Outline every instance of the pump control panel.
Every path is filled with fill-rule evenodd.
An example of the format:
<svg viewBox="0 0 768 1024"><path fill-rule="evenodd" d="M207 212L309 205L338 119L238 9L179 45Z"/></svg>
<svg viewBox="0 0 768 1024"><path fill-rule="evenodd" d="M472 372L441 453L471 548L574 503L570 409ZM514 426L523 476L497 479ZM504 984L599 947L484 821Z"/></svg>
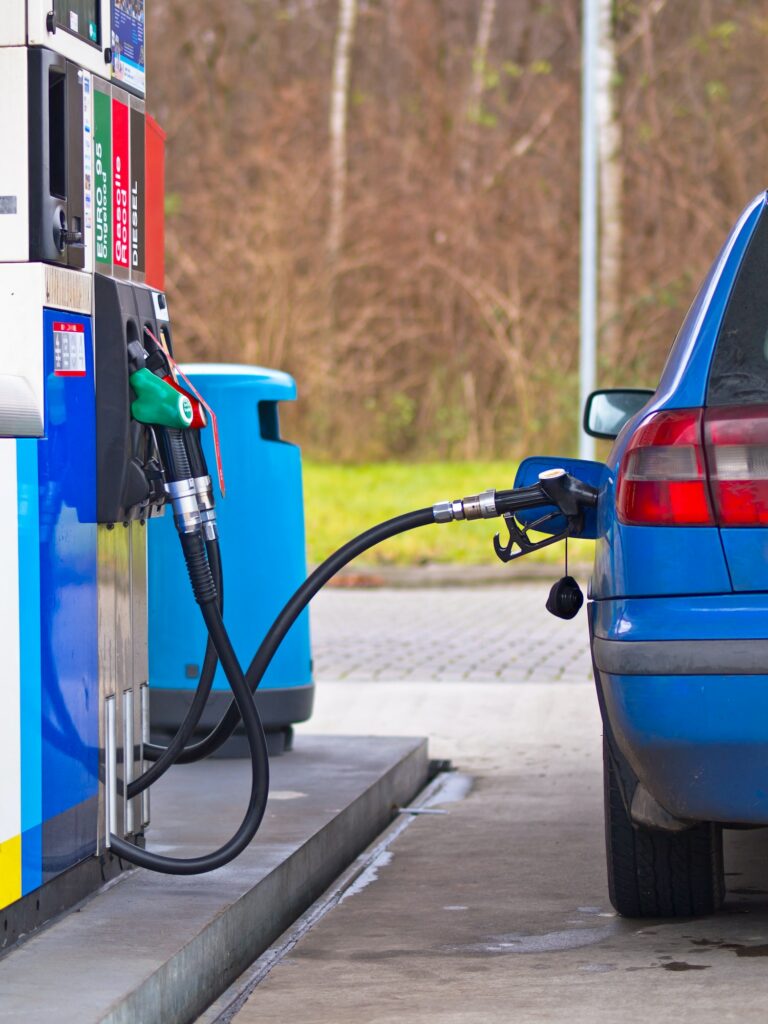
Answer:
<svg viewBox="0 0 768 1024"><path fill-rule="evenodd" d="M163 136L154 122L147 120L144 101L46 48L0 47L0 123L3 127L4 144L0 151L0 262L47 262L162 287L162 258L154 251L148 258L147 237L162 245Z"/></svg>

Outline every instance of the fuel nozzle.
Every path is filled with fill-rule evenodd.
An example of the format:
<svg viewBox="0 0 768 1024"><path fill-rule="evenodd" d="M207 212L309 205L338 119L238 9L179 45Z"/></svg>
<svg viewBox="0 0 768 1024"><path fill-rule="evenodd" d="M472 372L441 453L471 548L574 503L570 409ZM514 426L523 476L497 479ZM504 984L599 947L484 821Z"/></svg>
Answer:
<svg viewBox="0 0 768 1024"><path fill-rule="evenodd" d="M199 399L181 387L173 375L167 353L151 336L147 339L148 352L144 366L133 374L131 381L142 402L137 411L132 407L135 418L154 417L154 425L171 427L171 434L183 431L180 439L165 438L163 445L168 484L166 490L173 504L177 528L182 533L192 533L201 529L207 541L215 540L218 536L213 488L202 447L200 432L208 423L205 408ZM178 409L183 410L183 417L178 416ZM133 384L136 376L139 389ZM185 450L183 459L180 446Z"/></svg>
<svg viewBox="0 0 768 1024"><path fill-rule="evenodd" d="M165 427L178 430L183 430L191 426L194 418L194 412L191 403L186 395L178 391L145 366L130 374L129 382L137 397L131 404L131 413L134 419L147 425Z"/></svg>
<svg viewBox="0 0 768 1024"><path fill-rule="evenodd" d="M598 492L596 488L579 480L566 472L564 468L555 468L539 473L539 484L546 495L560 510L567 517L579 516L584 507L594 507L597 503Z"/></svg>

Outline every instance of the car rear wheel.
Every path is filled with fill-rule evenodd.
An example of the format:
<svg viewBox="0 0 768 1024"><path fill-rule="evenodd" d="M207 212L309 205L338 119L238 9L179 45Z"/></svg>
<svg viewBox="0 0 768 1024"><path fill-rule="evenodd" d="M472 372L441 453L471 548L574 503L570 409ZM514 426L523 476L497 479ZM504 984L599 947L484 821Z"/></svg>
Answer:
<svg viewBox="0 0 768 1024"><path fill-rule="evenodd" d="M721 905L724 895L724 882L721 827L713 823L703 823L681 832L668 832L646 828L633 823L626 808L619 785L617 767L604 740L605 828L610 903L621 915L634 918L657 917L687 917L711 914Z"/></svg>

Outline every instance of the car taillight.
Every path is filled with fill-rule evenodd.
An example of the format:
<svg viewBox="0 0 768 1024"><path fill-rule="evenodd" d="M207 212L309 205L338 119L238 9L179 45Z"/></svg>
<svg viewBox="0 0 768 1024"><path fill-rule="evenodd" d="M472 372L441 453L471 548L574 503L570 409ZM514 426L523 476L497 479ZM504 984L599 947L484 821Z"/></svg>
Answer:
<svg viewBox="0 0 768 1024"><path fill-rule="evenodd" d="M744 407L717 407L706 410L704 433L713 500L718 526L768 525L768 406L748 406Z"/></svg>
<svg viewBox="0 0 768 1024"><path fill-rule="evenodd" d="M648 417L635 432L625 452L620 468L617 487L617 510L620 521L635 525L715 525L709 498L702 438L703 409L656 412Z"/></svg>

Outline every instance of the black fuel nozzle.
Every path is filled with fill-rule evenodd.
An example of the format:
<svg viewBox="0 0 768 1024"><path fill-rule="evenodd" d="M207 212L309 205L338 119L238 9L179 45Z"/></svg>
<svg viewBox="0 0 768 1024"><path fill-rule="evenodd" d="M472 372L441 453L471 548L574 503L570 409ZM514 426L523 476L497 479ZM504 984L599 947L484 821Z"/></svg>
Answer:
<svg viewBox="0 0 768 1024"><path fill-rule="evenodd" d="M538 483L529 487L499 491L490 489L476 495L471 495L457 500L437 502L433 506L434 522L443 523L454 521L494 518L521 510L550 504L550 500Z"/></svg>
<svg viewBox="0 0 768 1024"><path fill-rule="evenodd" d="M584 508L593 507L597 504L598 492L596 488L574 477L561 468L555 468L542 472L539 476L539 485L552 504L556 505L567 518L573 518L581 515Z"/></svg>
<svg viewBox="0 0 768 1024"><path fill-rule="evenodd" d="M495 516L503 517L509 536L507 543L502 543L499 533L494 538L494 551L501 561L507 562L579 533L582 528L584 509L596 506L598 495L597 489L567 473L563 468L557 468L540 473L538 482L527 487L501 491L490 491L454 502L442 502L435 505L433 511L436 522L447 522L457 519L489 518ZM566 519L565 528L541 540L533 540L529 533L562 516ZM516 513L538 508L545 509L537 520L520 525L515 518ZM553 504L558 511L550 509Z"/></svg>
<svg viewBox="0 0 768 1024"><path fill-rule="evenodd" d="M137 371L146 367L147 359L147 354L146 350L139 340L131 340L127 346L127 355L129 375Z"/></svg>
<svg viewBox="0 0 768 1024"><path fill-rule="evenodd" d="M537 483L526 487L498 491L490 489L478 494L451 501L441 501L433 505L434 522L445 523L457 520L471 520L511 515L517 512L556 504L560 513L570 519L582 516L584 508L596 506L598 495L597 489L567 473L564 469L558 468L542 472Z"/></svg>

